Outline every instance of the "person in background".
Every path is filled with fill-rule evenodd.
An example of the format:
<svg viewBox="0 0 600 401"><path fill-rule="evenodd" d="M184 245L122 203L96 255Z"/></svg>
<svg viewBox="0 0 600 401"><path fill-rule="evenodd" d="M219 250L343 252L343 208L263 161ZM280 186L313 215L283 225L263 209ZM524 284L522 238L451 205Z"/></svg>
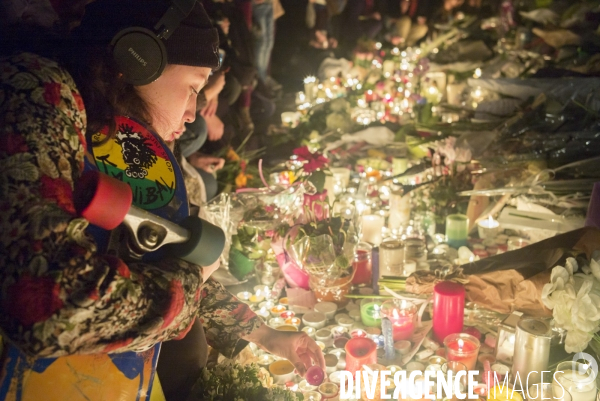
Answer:
<svg viewBox="0 0 600 401"><path fill-rule="evenodd" d="M343 41L343 47L348 56L354 49L360 37L372 40L376 37L383 27L382 18L384 10L384 5L381 0L348 0L343 12L340 16L340 21L341 25L339 38Z"/></svg>
<svg viewBox="0 0 600 401"><path fill-rule="evenodd" d="M201 5L197 3L188 16L164 43L169 62L162 74L149 85L135 86L125 82L109 46L116 32L131 26L153 27L166 11L169 4L158 0L98 0L87 7L84 19L68 41L45 27L22 24L3 28L0 64L0 139L0 197L4 211L0 220L0 311L0 327L3 339L31 357L44 357L146 350L165 340L162 356L175 355L176 364L168 366L163 389L169 399L180 399L204 365L206 341L227 356L234 356L250 341L293 362L302 375L311 359L324 368L323 355L315 342L303 333L283 333L269 328L244 304L238 301L209 276L219 265L201 267L178 259L166 258L153 262L127 262L101 250L93 237L88 235L75 212L73 188L83 171L89 138L104 128L114 135L116 116L130 116L147 125L166 142L172 142L183 134L184 124L195 120L197 94L206 83L211 70L219 65L215 50L217 37ZM188 343L177 348L178 342L169 340L182 338ZM24 75L28 85L22 85Z"/></svg>
<svg viewBox="0 0 600 401"><path fill-rule="evenodd" d="M388 2L388 14L390 18L391 28L390 42L396 46L414 46L416 42L425 37L428 31L428 22L427 17L430 5L430 0L392 0Z"/></svg>

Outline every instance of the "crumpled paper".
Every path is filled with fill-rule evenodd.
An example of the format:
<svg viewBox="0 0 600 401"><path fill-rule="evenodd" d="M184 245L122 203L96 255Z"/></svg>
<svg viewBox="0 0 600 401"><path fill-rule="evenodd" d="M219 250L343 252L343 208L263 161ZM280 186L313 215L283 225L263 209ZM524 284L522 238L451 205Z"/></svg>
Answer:
<svg viewBox="0 0 600 401"><path fill-rule="evenodd" d="M600 249L600 228L587 227L568 232L523 248L494 256L461 266L445 279L465 281L466 299L490 310L507 314L517 310L533 316L551 316L551 311L542 303L542 292L544 285L550 282L551 269L558 264L563 264L568 257L583 253L589 260L595 250ZM419 294L432 293L434 284L444 278L439 273L418 271L406 280L406 291Z"/></svg>

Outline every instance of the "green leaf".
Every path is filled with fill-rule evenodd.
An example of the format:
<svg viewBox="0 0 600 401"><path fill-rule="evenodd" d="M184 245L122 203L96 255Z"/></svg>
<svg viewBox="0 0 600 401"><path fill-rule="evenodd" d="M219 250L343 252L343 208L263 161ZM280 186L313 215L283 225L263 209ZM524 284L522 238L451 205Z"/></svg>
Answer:
<svg viewBox="0 0 600 401"><path fill-rule="evenodd" d="M313 172L310 176L308 180L310 182L316 187L317 191L318 192L322 192L324 188L325 183L326 175L323 171L319 170Z"/></svg>
<svg viewBox="0 0 600 401"><path fill-rule="evenodd" d="M25 72L20 72L15 75L10 79L9 83L17 89L22 90L30 90L36 88L38 85L38 80L33 74Z"/></svg>

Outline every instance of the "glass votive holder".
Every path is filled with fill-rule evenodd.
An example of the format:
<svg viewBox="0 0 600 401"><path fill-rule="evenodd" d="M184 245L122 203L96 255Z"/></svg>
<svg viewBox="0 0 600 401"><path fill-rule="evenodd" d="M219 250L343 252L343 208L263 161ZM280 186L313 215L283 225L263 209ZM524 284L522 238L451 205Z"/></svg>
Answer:
<svg viewBox="0 0 600 401"><path fill-rule="evenodd" d="M509 238L507 242L507 245L508 251L524 248L523 247L530 245L530 243L528 240L521 238Z"/></svg>
<svg viewBox="0 0 600 401"><path fill-rule="evenodd" d="M381 243L379 250L379 277L388 276L401 276L403 272L402 270L404 249L402 241L395 239L389 238Z"/></svg>
<svg viewBox="0 0 600 401"><path fill-rule="evenodd" d="M372 246L366 242L362 242L357 245L354 256L352 264L355 272L352 281L352 283L356 285L365 284L370 284L372 277L372 266L371 262Z"/></svg>
<svg viewBox="0 0 600 401"><path fill-rule="evenodd" d="M381 327L381 307L382 303L380 299L370 298L365 298L361 300L360 306L361 320L364 325L370 327Z"/></svg>
<svg viewBox="0 0 600 401"><path fill-rule="evenodd" d="M408 300L394 300L396 299L385 301L381 307L381 316L389 319L392 324L393 339L394 341L409 340L412 336L416 327L417 309L416 305Z"/></svg>
<svg viewBox="0 0 600 401"><path fill-rule="evenodd" d="M456 333L445 336L444 343L446 351L446 357L449 362L453 361L463 363L467 368L467 370L472 370L475 368L480 347L480 342L473 336L463 333Z"/></svg>
<svg viewBox="0 0 600 401"><path fill-rule="evenodd" d="M595 401L597 397L597 389L596 380L597 372L595 372L591 365L584 365L583 363L572 361L566 361L558 364L556 371L553 377L552 388L554 396L558 398L564 393L568 392L574 401Z"/></svg>
<svg viewBox="0 0 600 401"><path fill-rule="evenodd" d="M275 261L265 261L262 263L256 263L256 273L259 280L262 285L271 286L278 280L281 272L279 264Z"/></svg>
<svg viewBox="0 0 600 401"><path fill-rule="evenodd" d="M322 396L319 392L315 391L305 391L304 393L303 391L304 400L307 401L320 401L322 400Z"/></svg>
<svg viewBox="0 0 600 401"><path fill-rule="evenodd" d="M469 223L469 219L466 215L460 214L453 214L447 216L446 221L446 234L448 245L454 248L458 248L462 246L466 246L467 242Z"/></svg>

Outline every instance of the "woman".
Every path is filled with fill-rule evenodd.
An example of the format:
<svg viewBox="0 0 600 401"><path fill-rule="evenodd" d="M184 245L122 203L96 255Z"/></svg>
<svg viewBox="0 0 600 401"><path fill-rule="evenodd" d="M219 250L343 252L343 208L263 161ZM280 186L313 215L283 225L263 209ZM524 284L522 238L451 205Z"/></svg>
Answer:
<svg viewBox="0 0 600 401"><path fill-rule="evenodd" d="M53 37L38 31L17 33L21 48L6 50L0 61L0 139L0 195L3 212L0 221L0 323L3 337L28 355L35 357L56 357L66 355L146 350L161 341L184 337L197 319L205 326L207 341L228 356L234 355L249 341L291 360L302 375L312 360L323 366L323 356L312 340L300 333L285 334L271 329L209 277L217 266L202 267L178 260L165 258L151 263L137 261L128 264L114 256L102 253L93 239L84 232L86 222L76 217L72 193L74 184L81 175L86 155L86 138L107 127L114 132L116 115L129 115L147 124L166 142L178 139L187 123L195 119L197 93L204 85L212 68L218 65L214 43L208 40L212 27L199 3L165 43L169 63L160 77L149 84L137 87L126 83L110 53L110 42L117 30L129 26L153 27L167 9L160 0L99 0L88 7L80 28L73 36L78 47L69 46L65 52L53 52L45 40ZM197 47L190 47L178 32L194 39Z"/></svg>

